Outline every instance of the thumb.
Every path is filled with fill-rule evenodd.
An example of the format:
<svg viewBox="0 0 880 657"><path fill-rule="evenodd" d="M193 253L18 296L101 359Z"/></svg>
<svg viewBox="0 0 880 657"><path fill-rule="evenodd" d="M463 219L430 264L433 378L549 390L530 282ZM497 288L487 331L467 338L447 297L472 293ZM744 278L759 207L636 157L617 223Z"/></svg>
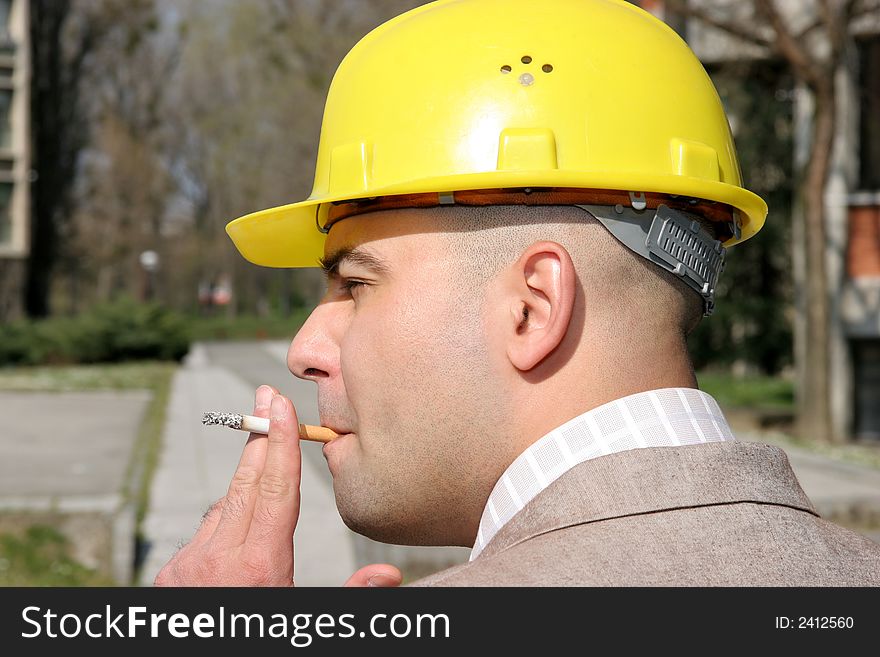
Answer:
<svg viewBox="0 0 880 657"><path fill-rule="evenodd" d="M402 575L399 569L394 566L387 564L373 564L363 567L357 571L348 579L344 585L346 587L395 587L400 586L402 579Z"/></svg>

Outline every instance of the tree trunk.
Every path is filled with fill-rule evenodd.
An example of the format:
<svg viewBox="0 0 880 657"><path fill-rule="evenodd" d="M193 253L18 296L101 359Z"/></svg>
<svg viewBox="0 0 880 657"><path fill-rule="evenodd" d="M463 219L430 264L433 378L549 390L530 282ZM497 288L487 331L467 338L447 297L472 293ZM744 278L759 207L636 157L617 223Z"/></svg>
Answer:
<svg viewBox="0 0 880 657"><path fill-rule="evenodd" d="M31 88L32 144L33 165L39 174L31 188L32 198L30 251L25 276L24 305L27 314L32 317L43 317L49 314L49 296L52 271L57 254L58 233L56 221L68 184L62 176L68 172L59 170L64 164L62 149L63 114L67 99L63 97L62 64L63 57L61 35L70 7L68 1L53 3L45 1L31 3L31 42L33 73Z"/></svg>
<svg viewBox="0 0 880 657"><path fill-rule="evenodd" d="M835 107L835 93L833 77L829 75L826 82L812 89L815 99L813 137L801 191L803 199L805 225L807 302L806 307L806 341L803 388L799 413L800 435L806 439L825 442L833 440L831 416L829 377L830 371L829 320L830 308L826 275L825 189L829 171L834 137Z"/></svg>
<svg viewBox="0 0 880 657"><path fill-rule="evenodd" d="M23 260L11 258L0 258L0 324L21 318L22 309L20 288L22 284L24 265Z"/></svg>

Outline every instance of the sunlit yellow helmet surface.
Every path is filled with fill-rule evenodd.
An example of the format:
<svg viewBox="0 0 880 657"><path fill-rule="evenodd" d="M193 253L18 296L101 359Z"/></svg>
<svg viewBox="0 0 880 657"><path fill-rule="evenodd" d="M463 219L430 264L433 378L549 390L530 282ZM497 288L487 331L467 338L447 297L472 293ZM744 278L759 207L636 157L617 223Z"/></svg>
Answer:
<svg viewBox="0 0 880 657"><path fill-rule="evenodd" d="M439 0L392 19L363 38L341 62L328 92L312 194L304 201L247 215L228 224L227 231L244 257L256 264L277 267L313 267L323 254L324 234L321 230L332 202L409 194L470 190L532 188L591 189L678 195L730 205L742 232L725 243L726 247L752 236L762 226L768 208L761 198L743 188L732 137L719 97L700 62L676 33L649 13L621 0Z"/></svg>

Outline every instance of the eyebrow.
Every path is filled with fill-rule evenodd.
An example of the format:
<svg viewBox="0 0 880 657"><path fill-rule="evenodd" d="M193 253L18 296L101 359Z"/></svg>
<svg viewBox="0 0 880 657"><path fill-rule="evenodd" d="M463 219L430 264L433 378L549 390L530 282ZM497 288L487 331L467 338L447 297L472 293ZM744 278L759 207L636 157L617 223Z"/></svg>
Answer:
<svg viewBox="0 0 880 657"><path fill-rule="evenodd" d="M344 247L325 257L319 259L319 263L325 275L328 279L338 275L338 270L343 262L349 262L355 265L361 266L378 275L389 273L389 268L385 262L379 258L357 247Z"/></svg>

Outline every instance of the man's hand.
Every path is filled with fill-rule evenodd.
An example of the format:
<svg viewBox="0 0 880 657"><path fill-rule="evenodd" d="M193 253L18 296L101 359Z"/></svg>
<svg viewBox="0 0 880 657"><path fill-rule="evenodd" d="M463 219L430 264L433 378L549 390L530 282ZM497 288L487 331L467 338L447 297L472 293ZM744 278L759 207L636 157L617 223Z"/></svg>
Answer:
<svg viewBox="0 0 880 657"><path fill-rule="evenodd" d="M297 416L292 402L269 386L261 386L256 393L254 416L270 418L269 435L250 434L226 495L211 507L193 538L161 570L155 580L155 586L292 586L294 571L293 536L299 514L300 499L301 461ZM348 579L345 586L398 586L402 578L398 569L385 563L363 567Z"/></svg>

